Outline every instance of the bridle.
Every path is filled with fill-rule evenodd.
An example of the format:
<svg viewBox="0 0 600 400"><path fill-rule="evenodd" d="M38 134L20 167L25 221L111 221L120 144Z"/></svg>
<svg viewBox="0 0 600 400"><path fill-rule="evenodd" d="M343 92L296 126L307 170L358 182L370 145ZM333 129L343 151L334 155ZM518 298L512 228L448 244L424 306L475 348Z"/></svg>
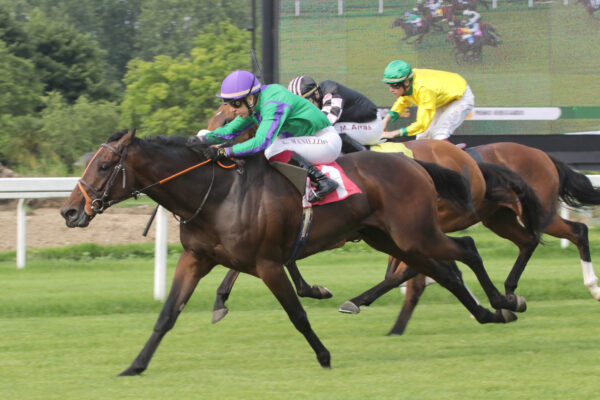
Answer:
<svg viewBox="0 0 600 400"><path fill-rule="evenodd" d="M107 201L111 190L119 173L122 171L123 177L123 190L126 186L126 175L125 162L128 152L128 146L125 146L120 152L109 144L103 143L98 151L93 156L77 184L78 187L86 201L85 212L90 216L103 213L105 209L116 203L120 202L128 198L137 197L139 193L133 193L125 198L118 200L113 200ZM87 170L95 158L100 154L103 149L107 149L119 157L119 162L113 169L104 187L104 192L99 195L100 190L96 190L84 180ZM93 195L91 197L88 191Z"/></svg>
<svg viewBox="0 0 600 400"><path fill-rule="evenodd" d="M77 184L86 202L85 209L86 214L91 217L104 212L107 208L130 198L136 198L147 190L157 185L160 185L210 162L212 160L206 160L153 183L139 190L135 190L122 198L115 200L107 200L114 184L120 172L122 172L123 178L122 188L125 189L126 185L126 172L125 163L128 153L128 145L125 145L120 152L115 148L107 143L103 143L97 152L93 156ZM102 189L96 190L84 180L87 170L95 158L100 154L103 149L107 149L119 157L119 162L113 169L104 187L104 192L99 194ZM186 224L196 217L202 210L212 189L215 177L214 162L213 164L211 181L202 202L190 218L180 221L184 224ZM217 164L223 168L229 169L238 166L234 161L231 165L225 165L218 161ZM88 191L93 195L91 197Z"/></svg>

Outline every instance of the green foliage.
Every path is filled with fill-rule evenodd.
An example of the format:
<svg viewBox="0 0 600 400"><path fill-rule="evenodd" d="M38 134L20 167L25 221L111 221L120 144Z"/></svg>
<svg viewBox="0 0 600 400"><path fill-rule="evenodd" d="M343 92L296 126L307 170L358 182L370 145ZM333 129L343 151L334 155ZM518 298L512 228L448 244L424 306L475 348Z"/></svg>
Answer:
<svg viewBox="0 0 600 400"><path fill-rule="evenodd" d="M63 22L57 22L45 17L40 11L31 13L30 20L26 25L26 30L33 49L32 60L36 68L36 72L44 84L46 93L54 91L60 92L68 102L73 103L84 94L94 100L114 98L115 88L110 86L105 79L105 54L91 38L89 34L84 35L79 33L71 26Z"/></svg>
<svg viewBox="0 0 600 400"><path fill-rule="evenodd" d="M129 65L129 70L125 78L127 89L122 105L122 125L139 128L141 136L154 135L190 134L202 128L218 106L218 100L215 96L218 92L222 79L231 71L240 68L248 69L250 57L245 52L249 47L248 34L229 23L221 23L217 26L208 25L202 34L195 39L195 45L190 58L181 56L175 59L168 56L158 56L151 62L135 59Z"/></svg>
<svg viewBox="0 0 600 400"><path fill-rule="evenodd" d="M97 101L90 101L85 96L79 97L75 104L71 105L66 104L58 93L51 93L46 100L46 108L41 112L43 127L41 131L45 142L49 143L53 151L65 166L69 174L73 172L75 162L85 153L94 151L100 143L104 142L110 133L118 130L119 116L118 105L103 100Z"/></svg>
<svg viewBox="0 0 600 400"><path fill-rule="evenodd" d="M8 114L13 116L26 115L32 113L41 104L40 97L42 94L42 86L36 75L33 64L27 60L16 56L11 53L4 42L0 39L0 115Z"/></svg>
<svg viewBox="0 0 600 400"><path fill-rule="evenodd" d="M148 0L143 2L138 21L139 27L136 38L137 57L146 60L150 60L159 55L167 55L174 58L180 55L189 55L194 45L194 37L203 32L205 25L228 19L241 30L249 25L249 15L250 7L246 0L213 1L181 0Z"/></svg>

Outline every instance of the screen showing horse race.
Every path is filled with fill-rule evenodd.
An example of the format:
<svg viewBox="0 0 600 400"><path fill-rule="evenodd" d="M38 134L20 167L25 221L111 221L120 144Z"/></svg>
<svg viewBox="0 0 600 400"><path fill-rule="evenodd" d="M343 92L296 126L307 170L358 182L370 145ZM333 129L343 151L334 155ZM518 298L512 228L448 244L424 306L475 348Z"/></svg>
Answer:
<svg viewBox="0 0 600 400"><path fill-rule="evenodd" d="M403 59L416 68L436 69L459 73L466 79L475 96L475 109L469 118L456 132L460 134L538 134L600 131L600 0L437 0L281 0L279 26L279 82L285 86L296 75L309 75L317 81L334 80L365 94L381 108L390 107L395 99L381 80L385 67L392 60ZM407 125L411 116L397 121L401 125Z"/></svg>

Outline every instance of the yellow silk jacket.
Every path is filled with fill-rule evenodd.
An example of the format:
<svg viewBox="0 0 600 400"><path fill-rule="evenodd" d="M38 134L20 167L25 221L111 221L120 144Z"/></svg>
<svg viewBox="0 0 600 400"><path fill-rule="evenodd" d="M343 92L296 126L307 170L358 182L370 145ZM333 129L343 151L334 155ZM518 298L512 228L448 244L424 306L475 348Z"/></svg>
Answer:
<svg viewBox="0 0 600 400"><path fill-rule="evenodd" d="M424 69L413 69L414 76L413 80L412 93L409 95L399 97L395 102L389 112L392 121L397 120L400 114L407 107L414 104L418 107L417 112L416 121L412 124L405 128L408 136L416 135L425 131L429 126L435 114L437 108L445 105L462 97L467 86L467 82L459 74L443 71Z"/></svg>

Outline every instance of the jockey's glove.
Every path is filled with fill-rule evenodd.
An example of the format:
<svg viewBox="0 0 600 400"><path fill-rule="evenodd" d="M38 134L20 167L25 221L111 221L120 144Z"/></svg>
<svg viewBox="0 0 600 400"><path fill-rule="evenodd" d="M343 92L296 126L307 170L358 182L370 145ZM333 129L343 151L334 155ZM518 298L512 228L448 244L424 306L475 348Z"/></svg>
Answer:
<svg viewBox="0 0 600 400"><path fill-rule="evenodd" d="M228 158L228 154L227 153L226 148L220 147L211 146L206 148L203 151L204 156L209 160L216 161Z"/></svg>

